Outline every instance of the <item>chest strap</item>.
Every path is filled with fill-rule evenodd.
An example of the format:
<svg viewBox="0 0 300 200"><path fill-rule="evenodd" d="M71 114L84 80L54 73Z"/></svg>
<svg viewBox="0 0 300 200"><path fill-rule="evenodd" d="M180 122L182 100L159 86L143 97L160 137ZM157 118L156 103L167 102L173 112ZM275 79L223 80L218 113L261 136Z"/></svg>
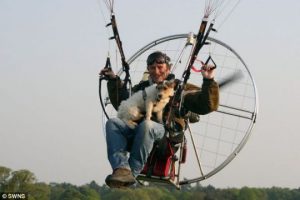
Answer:
<svg viewBox="0 0 300 200"><path fill-rule="evenodd" d="M145 90L145 89L142 90L143 100L146 101L147 95L146 91Z"/></svg>

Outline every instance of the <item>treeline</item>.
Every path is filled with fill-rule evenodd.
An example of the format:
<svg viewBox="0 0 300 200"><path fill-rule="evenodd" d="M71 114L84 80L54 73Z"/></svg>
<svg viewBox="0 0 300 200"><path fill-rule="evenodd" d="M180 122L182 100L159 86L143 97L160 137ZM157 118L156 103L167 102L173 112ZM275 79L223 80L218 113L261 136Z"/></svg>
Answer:
<svg viewBox="0 0 300 200"><path fill-rule="evenodd" d="M8 168L0 166L0 192L24 192L28 194L28 200L116 200L120 199L125 200L153 200L151 199L160 200L228 200L296 200L300 200L300 188L296 189L282 188L275 187L269 188L252 188L244 187L240 189L235 188L221 189L215 188L211 186L204 187L199 184L193 185L185 185L180 190L170 187L165 187L152 185L145 187L139 187L127 189L111 189L104 185L100 186L94 181L88 184L80 186L76 186L68 183L51 183L49 184L38 182L34 174L27 170L23 170L13 171Z"/></svg>

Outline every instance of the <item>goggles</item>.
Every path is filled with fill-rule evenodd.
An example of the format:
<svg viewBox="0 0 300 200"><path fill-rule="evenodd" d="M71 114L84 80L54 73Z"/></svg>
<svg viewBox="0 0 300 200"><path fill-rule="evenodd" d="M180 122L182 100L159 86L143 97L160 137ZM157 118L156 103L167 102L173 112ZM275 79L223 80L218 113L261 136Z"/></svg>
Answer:
<svg viewBox="0 0 300 200"><path fill-rule="evenodd" d="M147 59L147 63L148 67L150 65L156 64L154 63L159 64L165 64L163 63L169 64L170 60L170 58L165 54L161 52L155 52L151 54L150 54Z"/></svg>

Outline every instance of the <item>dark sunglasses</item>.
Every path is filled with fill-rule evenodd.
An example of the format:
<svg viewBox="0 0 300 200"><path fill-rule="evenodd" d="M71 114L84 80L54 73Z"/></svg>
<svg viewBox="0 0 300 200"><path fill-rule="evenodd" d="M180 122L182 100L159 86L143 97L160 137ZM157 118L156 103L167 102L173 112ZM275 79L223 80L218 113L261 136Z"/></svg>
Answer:
<svg viewBox="0 0 300 200"><path fill-rule="evenodd" d="M163 64L167 63L165 59L154 59L152 60L147 62L147 65L159 64Z"/></svg>

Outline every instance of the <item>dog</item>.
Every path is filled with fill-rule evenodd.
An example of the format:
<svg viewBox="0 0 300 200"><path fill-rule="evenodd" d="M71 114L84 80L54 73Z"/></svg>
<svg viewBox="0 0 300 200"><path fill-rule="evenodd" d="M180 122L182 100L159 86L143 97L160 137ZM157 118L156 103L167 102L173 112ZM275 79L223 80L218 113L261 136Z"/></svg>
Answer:
<svg viewBox="0 0 300 200"><path fill-rule="evenodd" d="M171 80L169 81L165 81L161 83L152 85L142 90L135 93L129 98L126 100L122 101L118 109L118 115L117 113L118 118L122 119L132 130L137 126L137 122L145 116L145 120L151 120L152 113L156 113L157 120L161 123L163 122L163 110L166 105L174 94L175 80Z"/></svg>

